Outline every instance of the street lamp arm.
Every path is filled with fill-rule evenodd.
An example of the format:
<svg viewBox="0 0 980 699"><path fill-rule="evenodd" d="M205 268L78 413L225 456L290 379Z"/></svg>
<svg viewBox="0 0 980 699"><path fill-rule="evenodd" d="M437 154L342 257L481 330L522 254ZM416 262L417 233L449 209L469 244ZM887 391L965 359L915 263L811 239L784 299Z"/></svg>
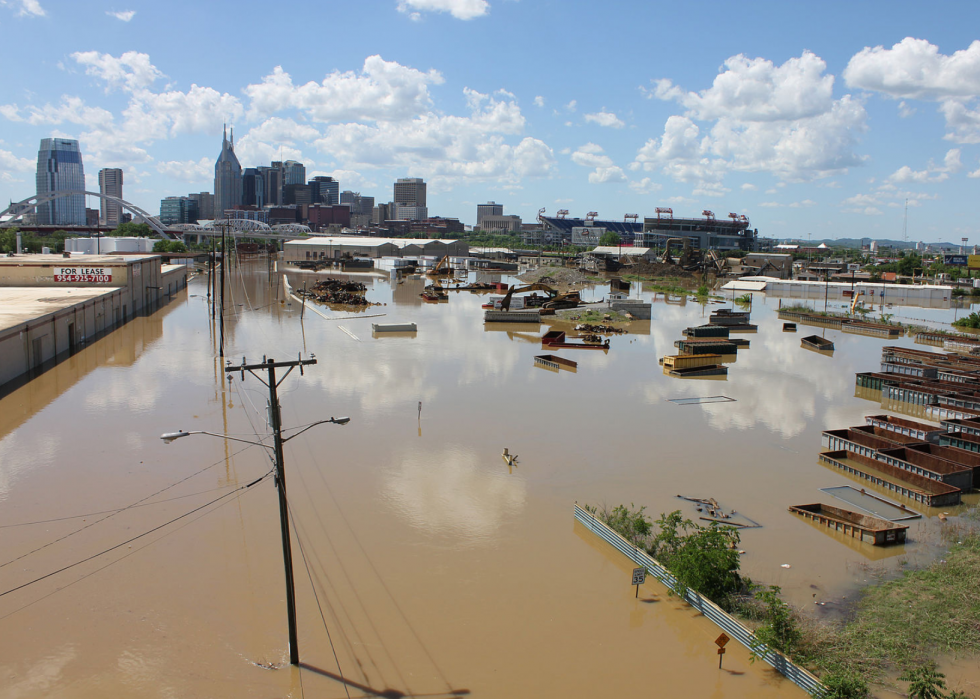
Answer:
<svg viewBox="0 0 980 699"><path fill-rule="evenodd" d="M282 439L283 443L287 442L293 438L318 425L329 423L344 425L350 421L350 417L335 418L331 417L330 419L322 420L310 424L294 434Z"/></svg>
<svg viewBox="0 0 980 699"><path fill-rule="evenodd" d="M202 434L239 442L274 450L273 446L265 443L249 440L242 439L223 434L206 431L177 431L179 432L165 433L160 437L164 442L168 444L176 439L197 434Z"/></svg>

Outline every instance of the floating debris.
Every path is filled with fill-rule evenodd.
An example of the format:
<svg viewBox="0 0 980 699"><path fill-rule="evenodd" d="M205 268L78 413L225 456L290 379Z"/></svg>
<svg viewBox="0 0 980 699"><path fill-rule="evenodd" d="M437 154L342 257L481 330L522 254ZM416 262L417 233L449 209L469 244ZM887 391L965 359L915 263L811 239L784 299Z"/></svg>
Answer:
<svg viewBox="0 0 980 699"><path fill-rule="evenodd" d="M598 335L621 334L626 334L628 331L624 329L605 324L593 324L583 323L575 326L576 331Z"/></svg>
<svg viewBox="0 0 980 699"><path fill-rule="evenodd" d="M295 290L297 295L322 303L334 305L359 306L381 305L380 303L370 302L361 294L366 290L366 284L359 282L333 279L317 281L311 288Z"/></svg>

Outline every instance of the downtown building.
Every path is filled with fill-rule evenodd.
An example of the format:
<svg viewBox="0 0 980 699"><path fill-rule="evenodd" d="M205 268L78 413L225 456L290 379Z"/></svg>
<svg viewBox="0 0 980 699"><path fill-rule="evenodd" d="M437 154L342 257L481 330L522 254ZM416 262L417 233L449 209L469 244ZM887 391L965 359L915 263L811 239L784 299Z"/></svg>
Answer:
<svg viewBox="0 0 980 699"><path fill-rule="evenodd" d="M220 219L225 217L225 211L233 209L242 204L243 186L243 179L242 168L234 151L233 128L230 141L226 132L223 133L222 149L215 164L214 192L215 204L214 208L215 218Z"/></svg>
<svg viewBox="0 0 980 699"><path fill-rule="evenodd" d="M393 200L390 213L392 220L422 220L428 218L428 211L426 203L426 183L420 178L400 178L394 183L393 194Z"/></svg>
<svg viewBox="0 0 980 699"><path fill-rule="evenodd" d="M118 168L104 168L98 172L100 193L104 195L122 199L123 195L123 170ZM105 226L117 226L122 223L122 207L119 203L102 199L100 215L101 221Z"/></svg>
<svg viewBox="0 0 980 699"><path fill-rule="evenodd" d="M37 225L86 226L85 197L82 193L85 189L85 182L81 151L77 139L47 138L41 140L38 156L36 178L36 194L40 197L46 194L67 191L76 191L80 193L57 198L47 202L37 204Z"/></svg>

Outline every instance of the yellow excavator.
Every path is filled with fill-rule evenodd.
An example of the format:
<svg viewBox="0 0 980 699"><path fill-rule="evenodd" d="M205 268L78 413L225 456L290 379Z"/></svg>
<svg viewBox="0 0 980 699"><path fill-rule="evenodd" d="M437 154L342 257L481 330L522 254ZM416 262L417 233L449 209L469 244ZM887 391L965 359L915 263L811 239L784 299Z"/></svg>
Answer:
<svg viewBox="0 0 980 699"><path fill-rule="evenodd" d="M454 271L447 265L449 256L448 254L441 258L434 268L427 273L428 276L454 276Z"/></svg>

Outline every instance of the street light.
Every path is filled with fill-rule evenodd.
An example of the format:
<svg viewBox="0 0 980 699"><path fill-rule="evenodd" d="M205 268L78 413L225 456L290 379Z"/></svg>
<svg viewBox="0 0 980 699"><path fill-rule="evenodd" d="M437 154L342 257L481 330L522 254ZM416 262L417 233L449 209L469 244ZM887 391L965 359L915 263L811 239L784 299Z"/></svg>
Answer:
<svg viewBox="0 0 980 699"><path fill-rule="evenodd" d="M265 365L270 372L270 385L274 444L272 445L259 441L248 440L203 430L187 431L181 430L162 434L159 438L168 444L177 439L196 434L202 434L262 447L273 451L275 463L276 477L279 494L280 517L287 596L287 613L288 619L290 664L299 665L298 638L295 605L295 595L285 487L285 471L282 444L318 425L328 423L344 425L350 422L350 417L332 418L315 422L284 438L282 434L281 419L277 395L274 368L285 365L301 365L305 363L316 363L315 359L283 363L278 365L270 358ZM253 368L245 365L243 360L243 373L246 368L251 372Z"/></svg>

